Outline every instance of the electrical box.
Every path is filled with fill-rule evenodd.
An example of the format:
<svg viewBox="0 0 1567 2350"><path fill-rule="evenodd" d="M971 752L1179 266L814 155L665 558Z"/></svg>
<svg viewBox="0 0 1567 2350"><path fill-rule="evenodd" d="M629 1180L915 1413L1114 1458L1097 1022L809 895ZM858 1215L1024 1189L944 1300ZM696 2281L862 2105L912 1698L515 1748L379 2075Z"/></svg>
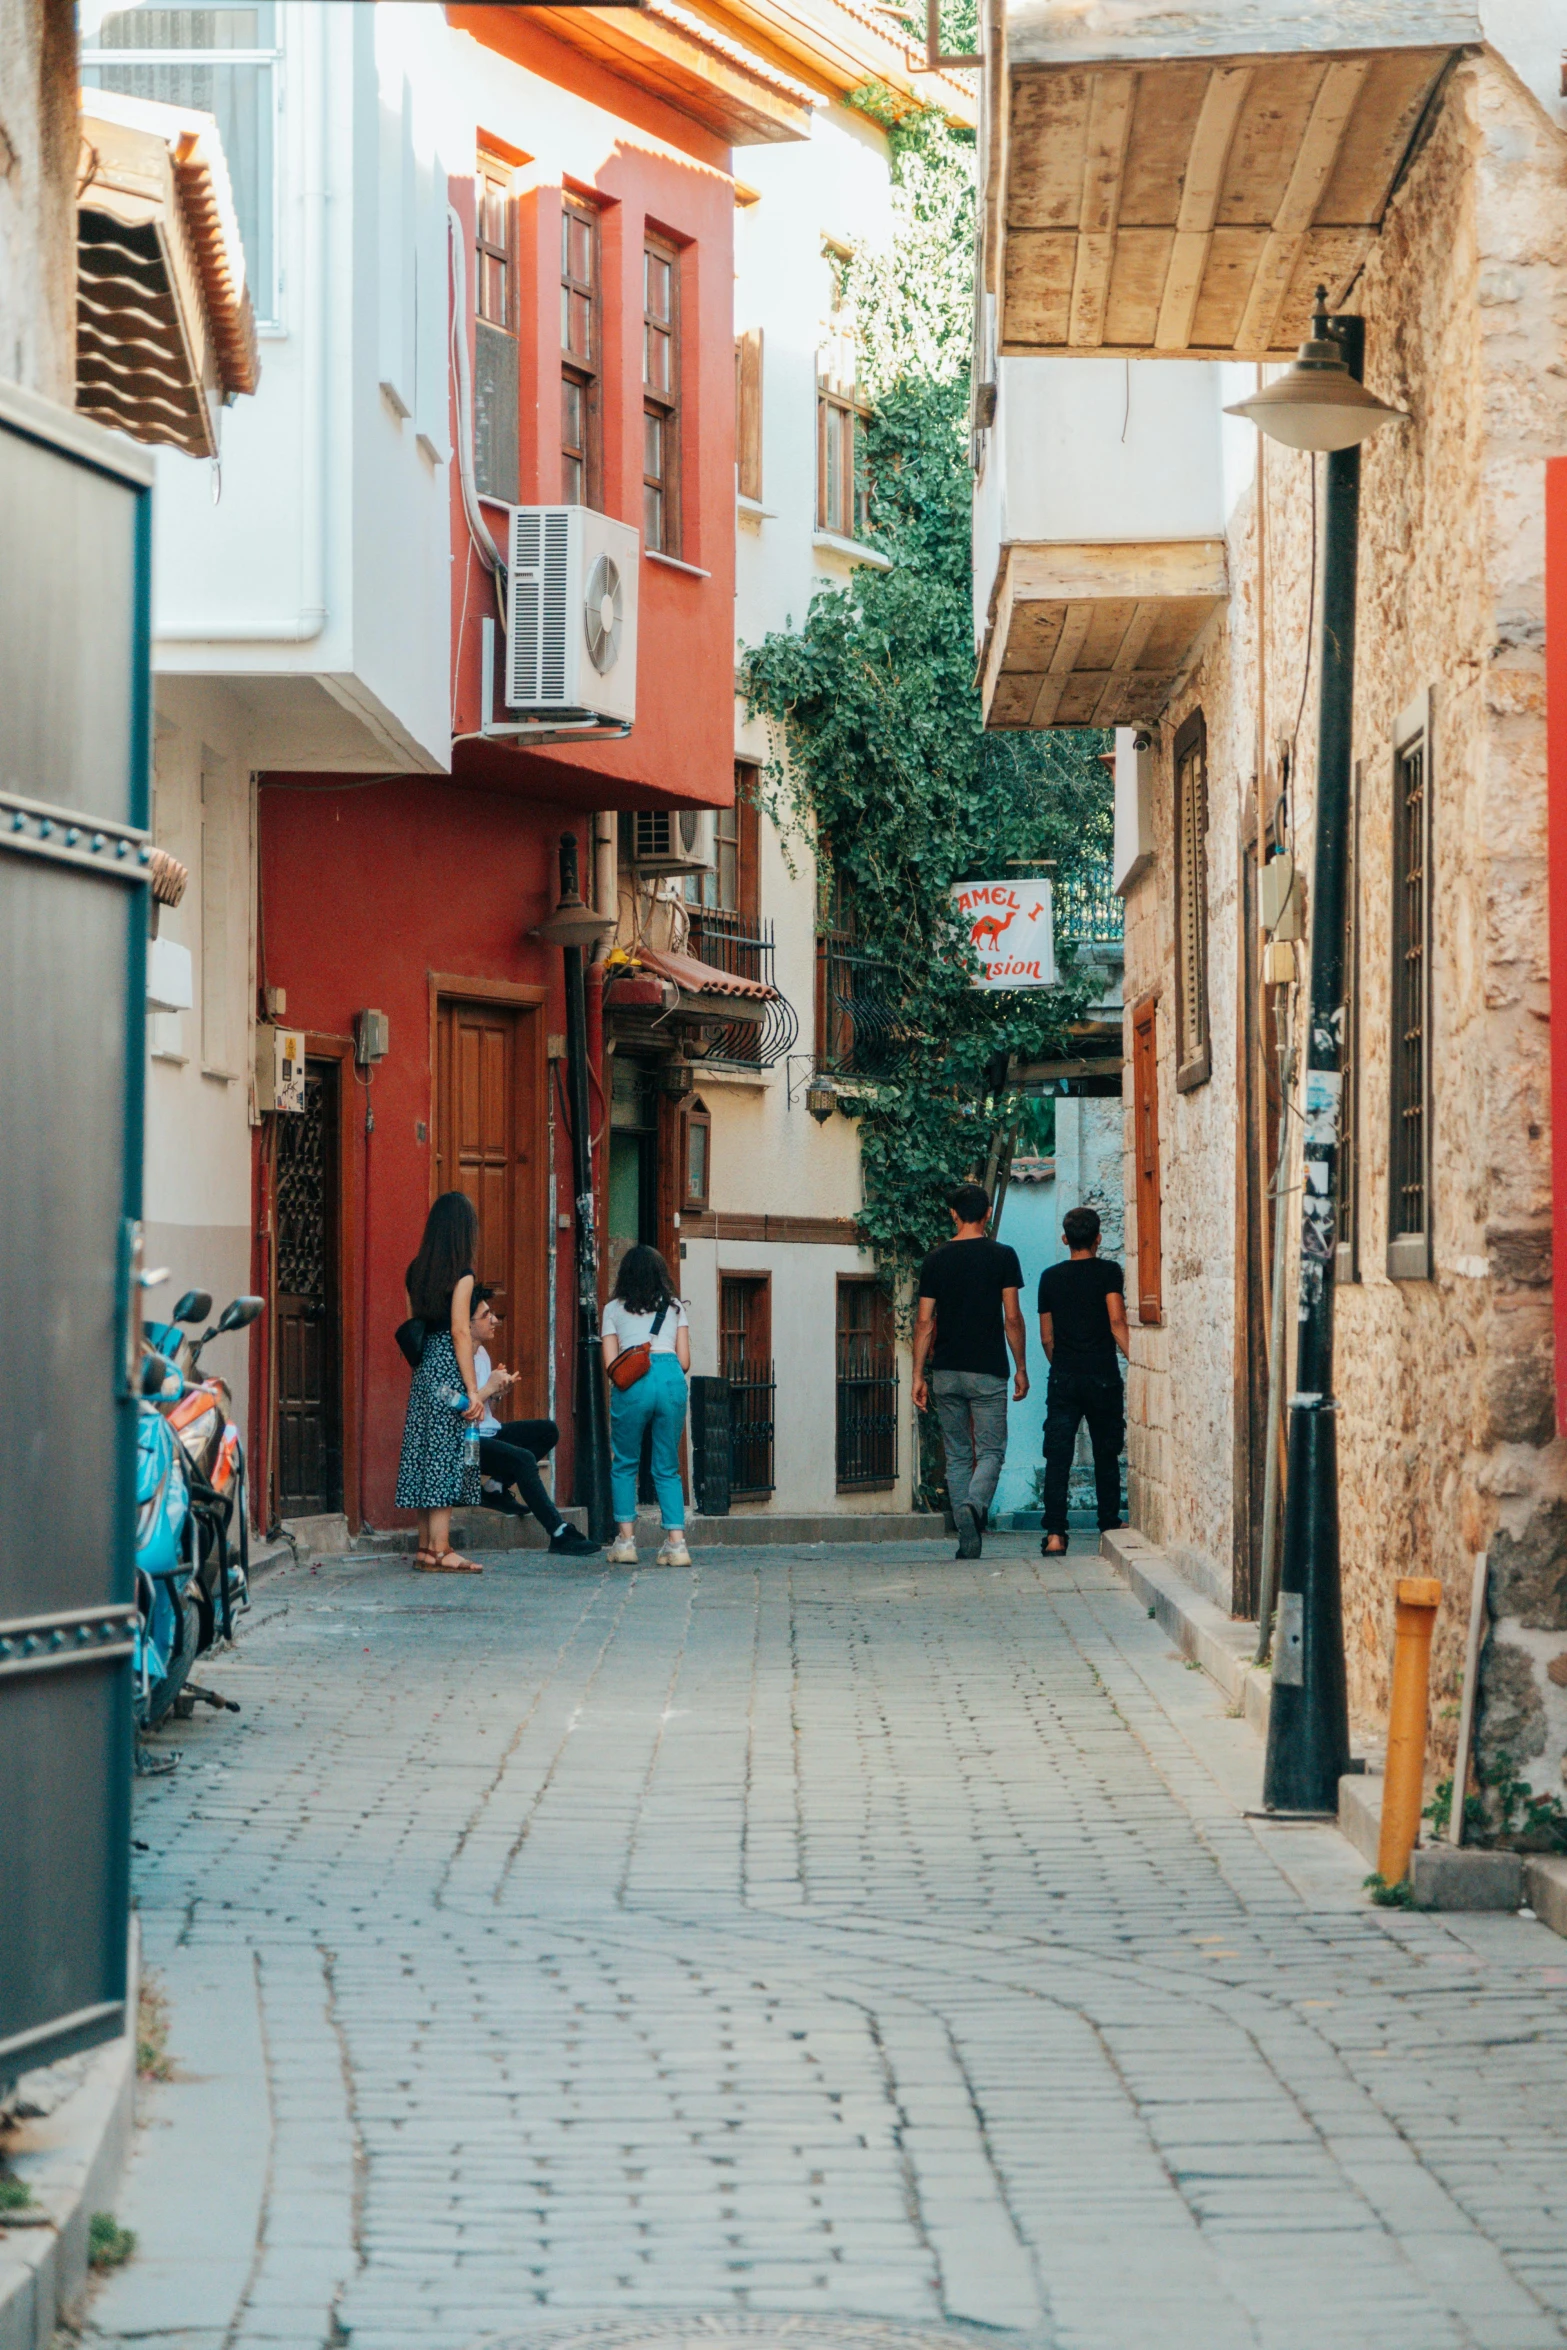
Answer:
<svg viewBox="0 0 1567 2350"><path fill-rule="evenodd" d="M380 1010L368 1009L355 1014L355 1061L360 1066L374 1065L386 1057L389 1051L389 1016Z"/></svg>
<svg viewBox="0 0 1567 2350"><path fill-rule="evenodd" d="M1294 858L1286 852L1273 857L1263 864L1259 878L1259 915L1262 929L1275 943L1297 942L1303 935L1303 892Z"/></svg>
<svg viewBox="0 0 1567 2350"><path fill-rule="evenodd" d="M256 1106L261 1113L303 1113L305 1106L305 1033L263 1022L256 1030Z"/></svg>

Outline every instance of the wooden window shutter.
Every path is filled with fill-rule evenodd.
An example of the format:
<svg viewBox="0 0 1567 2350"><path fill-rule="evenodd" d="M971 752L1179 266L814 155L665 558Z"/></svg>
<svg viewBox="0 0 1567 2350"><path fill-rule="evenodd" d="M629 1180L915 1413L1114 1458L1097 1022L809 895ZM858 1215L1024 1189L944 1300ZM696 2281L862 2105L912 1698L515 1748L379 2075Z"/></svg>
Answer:
<svg viewBox="0 0 1567 2350"><path fill-rule="evenodd" d="M736 373L737 472L739 496L760 504L762 497L762 371L763 331L755 328L736 337Z"/></svg>
<svg viewBox="0 0 1567 2350"><path fill-rule="evenodd" d="M1432 753L1430 694L1422 693L1399 715L1393 758L1392 986L1391 992L1388 1276L1394 1280L1432 1277L1431 1165L1432 1079L1431 893Z"/></svg>
<svg viewBox="0 0 1567 2350"><path fill-rule="evenodd" d="M1146 1325L1162 1323L1162 1245L1161 1236L1156 999L1148 999L1133 1012L1133 1097L1135 1188L1137 1223L1137 1285L1139 1320Z"/></svg>
<svg viewBox="0 0 1567 2350"><path fill-rule="evenodd" d="M1208 925L1206 875L1206 747L1204 719L1199 711L1185 721L1175 738L1175 850L1176 1090L1184 1092L1208 1080L1211 1072L1208 989Z"/></svg>

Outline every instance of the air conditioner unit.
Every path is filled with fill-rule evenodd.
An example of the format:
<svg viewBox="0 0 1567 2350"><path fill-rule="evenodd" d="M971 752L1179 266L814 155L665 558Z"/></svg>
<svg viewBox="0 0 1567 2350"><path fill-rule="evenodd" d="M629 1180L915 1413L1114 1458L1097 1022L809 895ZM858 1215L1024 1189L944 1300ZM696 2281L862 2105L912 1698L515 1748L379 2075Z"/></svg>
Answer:
<svg viewBox="0 0 1567 2350"><path fill-rule="evenodd" d="M516 507L511 510L506 700L512 708L568 720L591 718L630 723L635 716L639 535L635 528L578 505Z"/></svg>
<svg viewBox="0 0 1567 2350"><path fill-rule="evenodd" d="M642 875L677 875L714 870L715 863L715 817L712 809L689 809L680 811L640 810L631 813L633 866Z"/></svg>

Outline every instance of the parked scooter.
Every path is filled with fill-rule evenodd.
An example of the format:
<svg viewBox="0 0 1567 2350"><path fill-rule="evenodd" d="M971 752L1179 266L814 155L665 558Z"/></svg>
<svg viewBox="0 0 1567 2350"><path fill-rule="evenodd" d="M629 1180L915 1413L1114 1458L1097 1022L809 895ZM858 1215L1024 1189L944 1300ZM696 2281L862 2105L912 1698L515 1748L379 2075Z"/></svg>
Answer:
<svg viewBox="0 0 1567 2350"><path fill-rule="evenodd" d="M184 1454L160 1405L166 1391L176 1397L183 1386L180 1374L159 1351L148 1350L142 1364L142 1400L138 1406L135 1539L138 1618L133 1664L133 1709L137 1731L155 1727L169 1714L187 1681L199 1646L200 1615L191 1591L195 1539Z"/></svg>
<svg viewBox="0 0 1567 2350"><path fill-rule="evenodd" d="M246 1297L233 1301L219 1321L196 1337L183 1326L203 1321L211 1310L210 1294L186 1292L167 1323L146 1326L138 1444L137 1586L140 1615L134 1708L138 1728L156 1727L173 1709L188 1714L198 1699L220 1710L239 1710L236 1703L190 1678L194 1661L221 1634L231 1639L234 1608L248 1605L248 1532L245 1519L243 1450L225 1381L199 1378L201 1350L213 1337L249 1325L261 1311L262 1300ZM231 1559L229 1535L238 1507L238 1558Z"/></svg>
<svg viewBox="0 0 1567 2350"><path fill-rule="evenodd" d="M201 1615L201 1651L219 1636L231 1641L234 1610L248 1606L248 1530L244 1491L245 1465L240 1432L231 1415L232 1395L227 1383L218 1376L201 1377L201 1351L213 1338L249 1326L261 1313L264 1301L252 1295L233 1299L220 1317L197 1338L185 1326L203 1321L211 1312L211 1295L193 1290L180 1299L168 1323L147 1326L146 1341L170 1359L183 1379L183 1392L163 1405L183 1452L197 1537L195 1600ZM237 1514L237 1558L231 1541Z"/></svg>

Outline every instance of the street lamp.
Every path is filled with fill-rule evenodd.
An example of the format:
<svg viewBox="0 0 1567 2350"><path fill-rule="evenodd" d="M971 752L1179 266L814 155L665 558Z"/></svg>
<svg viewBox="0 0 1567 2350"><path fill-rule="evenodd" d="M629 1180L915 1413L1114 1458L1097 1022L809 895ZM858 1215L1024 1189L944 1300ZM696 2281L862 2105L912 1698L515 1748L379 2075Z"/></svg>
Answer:
<svg viewBox="0 0 1567 2350"><path fill-rule="evenodd" d="M1344 908L1347 890L1360 462L1359 443L1403 414L1363 388L1364 321L1357 317L1328 318L1325 289L1318 288L1311 335L1285 376L1229 409L1284 446L1327 454L1323 543L1317 786L1304 1108L1305 1126L1296 1381L1289 1412L1288 1475L1263 1802L1269 1811L1334 1814L1349 1747L1341 1600L1333 1350L1333 1315L1346 997Z"/></svg>
<svg viewBox="0 0 1567 2350"><path fill-rule="evenodd" d="M566 832L559 843L560 898L554 911L535 931L536 936L562 949L566 1000L567 1084L570 1107L578 1294L575 1489L587 1504L589 1538L606 1541L612 1529L607 1405L600 1361L596 1216L592 1175L584 954L615 929L614 919L585 906L579 892L576 836Z"/></svg>

